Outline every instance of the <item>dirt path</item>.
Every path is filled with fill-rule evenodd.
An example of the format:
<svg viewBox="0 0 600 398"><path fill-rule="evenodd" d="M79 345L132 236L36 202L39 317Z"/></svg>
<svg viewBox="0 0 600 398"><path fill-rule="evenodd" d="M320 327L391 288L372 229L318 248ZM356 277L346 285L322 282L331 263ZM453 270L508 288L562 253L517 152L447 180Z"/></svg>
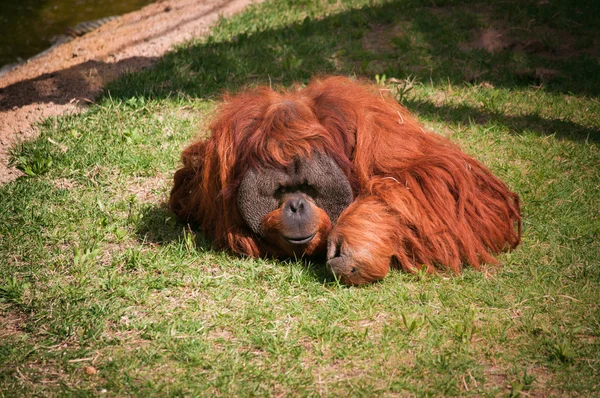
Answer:
<svg viewBox="0 0 600 398"><path fill-rule="evenodd" d="M36 58L25 63L0 78L0 184L13 180L20 175L19 171L8 167L8 150L14 143L35 137L37 133L35 122L53 115L79 111L97 95L105 84L127 71L135 71L150 65L176 44L206 33L221 15L228 16L240 11L250 3L257 3L262 0L160 0L143 9L124 15L83 36L61 45Z"/></svg>

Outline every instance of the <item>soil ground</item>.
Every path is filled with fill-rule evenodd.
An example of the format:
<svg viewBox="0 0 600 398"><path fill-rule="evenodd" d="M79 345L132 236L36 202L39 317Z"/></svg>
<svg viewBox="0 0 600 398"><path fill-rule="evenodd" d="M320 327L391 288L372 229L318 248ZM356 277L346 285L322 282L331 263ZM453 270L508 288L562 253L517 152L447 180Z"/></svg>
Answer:
<svg viewBox="0 0 600 398"><path fill-rule="evenodd" d="M10 181L21 175L19 171L8 166L8 149L16 143L33 138L37 135L36 122L51 116L80 111L93 100L105 84L125 72L140 70L151 65L176 44L207 33L220 16L229 16L240 11L250 3L257 3L261 0L162 0L147 6L142 9L122 16L83 36L58 46L24 63L0 78L0 184Z"/></svg>

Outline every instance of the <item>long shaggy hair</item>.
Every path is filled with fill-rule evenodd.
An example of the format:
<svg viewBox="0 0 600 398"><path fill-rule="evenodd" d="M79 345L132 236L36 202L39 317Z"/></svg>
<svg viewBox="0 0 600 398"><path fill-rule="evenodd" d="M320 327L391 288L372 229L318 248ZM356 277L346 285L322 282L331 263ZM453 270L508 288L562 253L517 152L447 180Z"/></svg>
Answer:
<svg viewBox="0 0 600 398"><path fill-rule="evenodd" d="M445 267L458 272L465 263L477 268L482 263L497 263L492 254L517 246L521 236L521 219L518 196L479 162L463 152L446 138L424 130L409 112L384 91L370 85L339 76L313 80L306 88L280 92L262 87L226 97L210 127L212 134L208 139L194 142L184 150L181 158L183 165L175 174L169 205L180 219L198 224L205 235L212 237L216 246L254 257L281 253L267 237L258 235L248 227L238 209L237 198L239 186L247 170L267 167L285 170L297 158L309 158L315 153L322 153L334 160L350 183L354 199L322 238L329 243L328 259L335 256L341 242L351 248L354 261L369 266L362 277L367 281L383 278L391 265L412 272L424 266L431 271L438 267Z"/></svg>

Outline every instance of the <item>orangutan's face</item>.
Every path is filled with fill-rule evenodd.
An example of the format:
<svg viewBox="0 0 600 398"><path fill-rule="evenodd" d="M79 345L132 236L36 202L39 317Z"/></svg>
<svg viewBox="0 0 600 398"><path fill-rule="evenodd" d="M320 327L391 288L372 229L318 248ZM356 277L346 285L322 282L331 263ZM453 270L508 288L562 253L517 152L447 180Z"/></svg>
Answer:
<svg viewBox="0 0 600 398"><path fill-rule="evenodd" d="M325 155L315 153L309 158L297 159L284 170L271 168L250 169L245 175L238 191L237 204L243 218L253 232L277 246L289 255L316 254L324 251L329 231L343 210L353 202L352 190L349 181L333 159Z"/></svg>

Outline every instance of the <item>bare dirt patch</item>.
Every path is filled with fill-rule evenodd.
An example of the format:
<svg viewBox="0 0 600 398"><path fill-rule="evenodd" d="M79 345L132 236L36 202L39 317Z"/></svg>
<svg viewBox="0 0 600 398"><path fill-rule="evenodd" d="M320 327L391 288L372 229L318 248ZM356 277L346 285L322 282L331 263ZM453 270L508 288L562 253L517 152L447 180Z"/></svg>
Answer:
<svg viewBox="0 0 600 398"><path fill-rule="evenodd" d="M382 24L378 25L370 26L370 29L366 31L362 39L362 47L367 51L378 54L385 53L392 51L394 48L392 41L393 38L401 36L405 34L405 30L403 26L399 24L390 26Z"/></svg>
<svg viewBox="0 0 600 398"><path fill-rule="evenodd" d="M471 41L459 43L459 48L463 51L469 51L473 49L484 50L489 53L495 53L506 49L516 52L524 53L529 55L533 54L553 60L563 60L584 54L597 57L600 49L600 40L596 39L584 46L578 47L576 38L571 33L558 29L545 26L518 29L514 27L507 27L497 22L491 22L492 19L490 15L483 14L479 16L490 26L484 29L475 29L471 31Z"/></svg>
<svg viewBox="0 0 600 398"><path fill-rule="evenodd" d="M134 181L128 188L128 193L134 195L137 199L139 201L143 203L153 203L157 204L164 202L168 199L167 195L170 179L168 176L160 174L160 175L153 177L145 178L137 177Z"/></svg>
<svg viewBox="0 0 600 398"><path fill-rule="evenodd" d="M491 53L498 52L514 44L513 43L506 33L496 29L490 28L473 34L474 37L470 43L466 43L461 46L461 49L466 50L473 48L486 50L486 51Z"/></svg>
<svg viewBox="0 0 600 398"><path fill-rule="evenodd" d="M13 180L22 174L17 170L8 166L8 148L17 143L37 136L36 122L51 116L79 111L99 93L106 83L126 72L135 71L150 66L176 44L207 33L220 16L229 16L240 11L247 5L261 0L160 0L142 9L124 15L83 36L61 45L23 64L0 78L0 184Z"/></svg>
<svg viewBox="0 0 600 398"><path fill-rule="evenodd" d="M26 318L24 314L13 312L3 311L0 307L0 325L3 325L0 328L0 341L12 337L16 337L26 334L23 330L23 326L26 322Z"/></svg>

